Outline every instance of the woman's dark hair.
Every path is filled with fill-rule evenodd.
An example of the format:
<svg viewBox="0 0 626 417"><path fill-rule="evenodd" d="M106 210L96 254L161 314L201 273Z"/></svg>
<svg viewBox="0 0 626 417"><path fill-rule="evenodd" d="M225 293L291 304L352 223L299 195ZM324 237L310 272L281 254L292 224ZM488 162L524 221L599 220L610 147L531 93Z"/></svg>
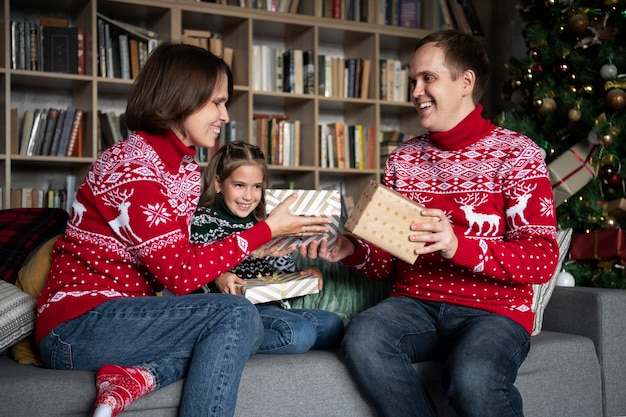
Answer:
<svg viewBox="0 0 626 417"><path fill-rule="evenodd" d="M210 100L218 83L227 77L228 85L228 100L232 99L233 87L232 74L227 64L220 58L206 50L195 46L180 44L162 43L152 52L131 88L125 115L127 128L132 131L142 131L156 135L162 134L173 128L177 128L184 133L183 121Z"/></svg>
<svg viewBox="0 0 626 417"><path fill-rule="evenodd" d="M475 36L456 30L443 30L445 31L434 32L421 39L417 44L414 50L415 51L426 44L433 43L438 47L442 49L444 54L446 63L451 71L453 80L458 78L464 71L469 70L475 72L476 80L472 95L473 101L477 104L480 100L486 89L490 78L490 71L489 58L485 45L478 40Z"/></svg>
<svg viewBox="0 0 626 417"><path fill-rule="evenodd" d="M210 161L203 175L203 190L200 196L199 205L204 206L214 205L217 201L217 191L215 185L215 179L218 178L223 181L227 179L237 168L247 165L255 165L262 169L263 175L263 186L261 200L253 212L254 219L258 221L266 218L265 190L268 186L269 176L267 164L263 152L256 146L245 142L235 141L221 146Z"/></svg>

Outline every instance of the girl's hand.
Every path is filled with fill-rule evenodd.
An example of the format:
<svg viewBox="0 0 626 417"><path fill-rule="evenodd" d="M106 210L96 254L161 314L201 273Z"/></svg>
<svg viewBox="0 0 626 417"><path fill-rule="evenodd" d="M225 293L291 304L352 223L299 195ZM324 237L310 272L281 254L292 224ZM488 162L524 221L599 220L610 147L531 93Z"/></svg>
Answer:
<svg viewBox="0 0 626 417"><path fill-rule="evenodd" d="M265 221L272 231L272 237L293 236L297 236L304 237L322 234L328 231L327 224L331 223L331 219L327 217L307 216L299 216L292 214L289 210L289 206L293 204L299 196L295 193L288 197L272 211Z"/></svg>
<svg viewBox="0 0 626 417"><path fill-rule="evenodd" d="M300 275L304 276L306 275L313 276L317 277L318 281L318 290L322 292L323 284L323 277L320 269L316 266L311 266L304 269L300 272Z"/></svg>
<svg viewBox="0 0 626 417"><path fill-rule="evenodd" d="M220 276L215 280L216 287L221 293L237 295L237 291L236 284L246 285L246 281L240 278L236 275L230 272L226 272Z"/></svg>

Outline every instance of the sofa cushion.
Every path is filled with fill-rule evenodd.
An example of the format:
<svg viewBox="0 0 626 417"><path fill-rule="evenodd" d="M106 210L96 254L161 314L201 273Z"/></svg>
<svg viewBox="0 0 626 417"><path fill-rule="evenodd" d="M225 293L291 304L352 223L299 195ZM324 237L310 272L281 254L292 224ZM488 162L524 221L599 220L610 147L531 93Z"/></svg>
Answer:
<svg viewBox="0 0 626 417"><path fill-rule="evenodd" d="M532 305L532 310L535 311L535 316L532 334L534 336L540 333L542 328L544 311L550 299L562 268L563 263L568 254L572 236L572 228L557 231L557 239L560 252L558 262L554 273L551 279L546 283L533 285L534 295Z"/></svg>
<svg viewBox="0 0 626 417"><path fill-rule="evenodd" d="M68 215L64 210L55 208L22 208L20 209L0 210L0 257L3 261L0 265L0 278L13 284L17 279L19 269L32 251L42 243L63 231L68 219Z"/></svg>
<svg viewBox="0 0 626 417"><path fill-rule="evenodd" d="M33 297L19 289L14 285L5 281L0 280L0 352L8 347L25 338L34 331L36 315L36 301Z"/></svg>
<svg viewBox="0 0 626 417"><path fill-rule="evenodd" d="M346 323L359 313L387 297L391 289L391 280L372 280L351 271L346 266L339 262L333 263L318 259L303 258L294 251L294 259L298 268L303 269L311 265L319 266L324 279L323 291L317 294L292 299L291 304L293 308L315 308L334 312L342 318Z"/></svg>

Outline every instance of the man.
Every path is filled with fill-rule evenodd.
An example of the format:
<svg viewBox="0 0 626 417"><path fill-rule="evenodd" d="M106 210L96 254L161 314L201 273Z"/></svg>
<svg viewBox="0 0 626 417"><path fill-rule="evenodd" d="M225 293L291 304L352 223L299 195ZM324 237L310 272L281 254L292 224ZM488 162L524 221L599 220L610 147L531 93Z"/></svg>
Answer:
<svg viewBox="0 0 626 417"><path fill-rule="evenodd" d="M442 361L442 379L444 394L459 416L500 417L523 415L522 399L514 384L518 369L528 353L534 317L531 307L533 294L532 284L548 282L555 270L558 256L553 198L547 169L537 145L521 134L495 126L481 116L482 107L479 102L489 78L489 62L484 46L472 36L456 31L443 31L431 34L419 41L410 62L411 97L421 124L429 132L404 143L389 156L384 173L385 184L426 207L421 214L438 218L437 222L411 224L411 231L431 233L411 235L409 240L427 244L416 251L419 256L414 266L398 260L379 248L351 236L343 236L330 252L325 244L310 247L306 255L343 263L371 278L394 277L393 291L390 297L357 316L348 326L343 344L348 366L362 390L382 415L395 417L432 416L436 413L412 363L435 360Z"/></svg>

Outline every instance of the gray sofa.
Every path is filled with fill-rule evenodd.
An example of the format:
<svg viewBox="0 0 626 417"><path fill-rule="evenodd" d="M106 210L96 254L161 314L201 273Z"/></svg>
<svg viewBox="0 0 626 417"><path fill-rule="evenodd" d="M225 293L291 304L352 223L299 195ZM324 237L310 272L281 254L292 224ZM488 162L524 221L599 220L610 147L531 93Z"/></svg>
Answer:
<svg viewBox="0 0 626 417"><path fill-rule="evenodd" d="M578 417L626 416L626 346L623 342L626 328L626 291L605 289L556 287L545 312L543 332L533 338L530 353L520 370L516 385L522 393L526 417L551 417L558 416ZM363 417L376 415L352 382L338 351L313 351L305 354L280 356L258 355L251 357L246 366L241 383L236 415L240 417L326 417ZM89 416L95 396L94 374L90 372L49 370L18 364L6 352L0 355L0 417ZM180 381L134 402L122 415L151 417L176 416L182 382ZM416 367L429 386L442 416L454 416L442 398L438 382L438 363L423 363Z"/></svg>

